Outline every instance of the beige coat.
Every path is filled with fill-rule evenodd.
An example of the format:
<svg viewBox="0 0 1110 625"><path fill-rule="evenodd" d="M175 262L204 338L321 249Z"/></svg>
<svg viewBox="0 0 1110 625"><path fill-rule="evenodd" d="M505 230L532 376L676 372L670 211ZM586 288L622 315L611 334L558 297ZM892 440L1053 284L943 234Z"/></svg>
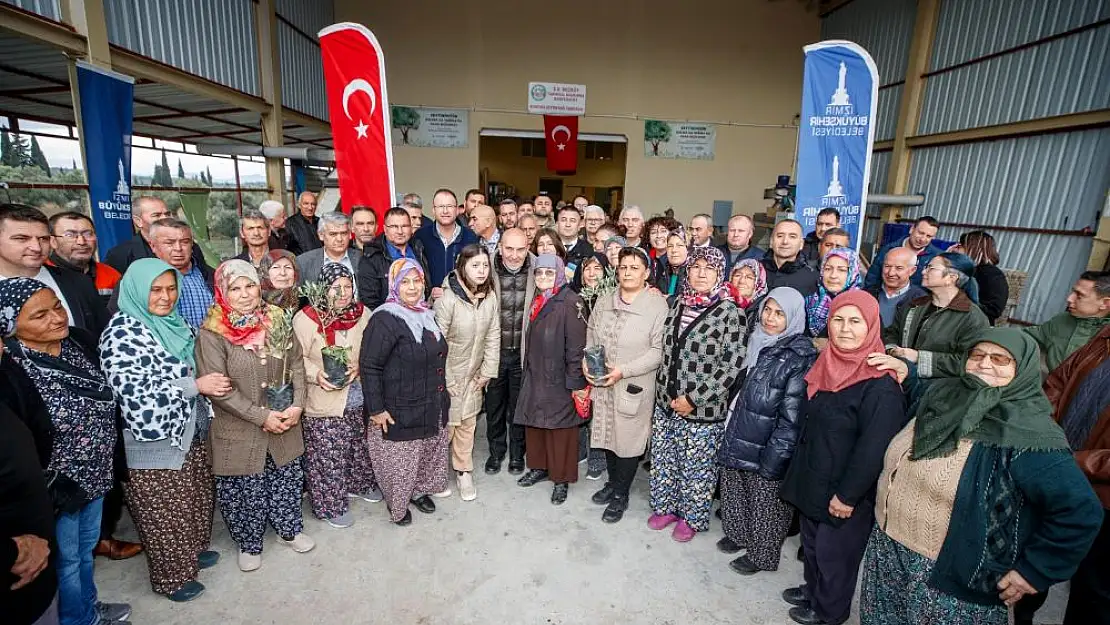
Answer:
<svg viewBox="0 0 1110 625"><path fill-rule="evenodd" d="M608 362L620 369L623 378L613 386L593 388L593 412L591 431L591 446L610 450L623 458L636 457L644 453L650 434L655 392L656 373L662 361L662 349L668 306L666 298L654 291L645 290L629 305L618 303L619 290L613 294L599 296L591 314L587 329L587 348L603 344ZM642 390L635 393L629 391L629 386L639 386Z"/></svg>
<svg viewBox="0 0 1110 625"><path fill-rule="evenodd" d="M231 378L232 391L221 398L212 397L214 416L210 432L213 474L225 476L262 474L268 452L279 468L304 454L302 430L300 423L279 435L271 434L261 429L270 411L265 406L263 384L279 384L283 359L268 357L264 366L258 353L231 344L224 337L204 328L198 334L195 352L198 378L215 371ZM285 356L288 361L286 377L294 386L293 406L304 407L306 398L306 387L300 345L294 339L292 347Z"/></svg>
<svg viewBox="0 0 1110 625"><path fill-rule="evenodd" d="M492 379L498 376L501 338L498 297L491 291L476 305L474 296L465 289L452 273L445 280L443 286L444 294L434 305L436 320L448 345L445 376L450 397L449 425L458 425L464 420L477 417L482 407L483 391L473 382L476 377Z"/></svg>
<svg viewBox="0 0 1110 625"><path fill-rule="evenodd" d="M349 386L328 392L318 385L317 378L323 368L322 349L325 345L325 336L318 329L318 324L302 311L298 311L293 319L294 332L302 350L306 381L308 389L305 414L312 417L341 417L345 411L349 390ZM349 330L336 332L336 346L352 347L348 362L353 365L358 365L363 333L369 320L371 311L365 308L362 316L355 326Z"/></svg>

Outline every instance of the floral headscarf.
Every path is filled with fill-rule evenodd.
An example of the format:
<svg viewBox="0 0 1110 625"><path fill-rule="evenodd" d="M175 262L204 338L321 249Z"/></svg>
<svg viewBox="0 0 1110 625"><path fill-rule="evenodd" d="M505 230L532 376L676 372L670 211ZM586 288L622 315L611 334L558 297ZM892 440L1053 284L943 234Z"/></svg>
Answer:
<svg viewBox="0 0 1110 625"><path fill-rule="evenodd" d="M766 271L762 264L758 260L749 258L741 261L736 264L731 271L729 278L730 283L737 272L742 269L749 269L755 274L755 283L752 295L746 300L738 294L738 305L746 310L753 303L757 301L768 292L768 288L766 276Z"/></svg>
<svg viewBox="0 0 1110 625"><path fill-rule="evenodd" d="M260 261L259 266L262 294L265 301L272 305L277 306L285 310L294 310L299 302L296 285L300 282L300 270L295 255L286 250L277 249L269 251ZM269 277L270 270L276 262L283 259L289 261L292 265L294 273L294 286L287 288L279 289L274 286Z"/></svg>
<svg viewBox="0 0 1110 625"><path fill-rule="evenodd" d="M342 309L331 309L333 303L330 292L327 299L329 310L322 311L329 315L336 315L325 328L320 318L320 312L310 305L303 307L302 312L316 323L319 331L324 335L326 345L335 345L335 333L352 329L360 320L364 311L364 306L356 297L352 296L352 302ZM350 269L339 263L326 263L321 270L319 282L327 286L329 290L334 286L339 279L348 278L354 285L354 276Z"/></svg>
<svg viewBox="0 0 1110 625"><path fill-rule="evenodd" d="M214 301L201 327L223 336L231 343L249 350L258 350L265 345L267 329L270 324L270 306L261 300L257 309L248 313L240 313L231 306L226 295L232 283L239 278L245 278L254 284L261 284L257 270L248 261L233 259L222 263L215 272L215 288Z"/></svg>
<svg viewBox="0 0 1110 625"><path fill-rule="evenodd" d="M700 309L706 308L722 299L730 301L735 301L731 285L725 282L724 270L725 266L725 260L722 252L714 246L695 247L688 249L687 272L683 286L682 301L685 306ZM691 285L689 279L689 271L698 260L705 260L711 268L715 269L717 274L716 282L707 293L699 293Z"/></svg>
<svg viewBox="0 0 1110 625"><path fill-rule="evenodd" d="M821 260L820 267L822 271L827 260L832 257L840 258L846 261L848 265L848 273L844 288L836 293L829 292L824 285L823 278L818 280L818 290L806 298L806 312L809 329L812 335L816 336L825 330L832 300L840 293L861 287L861 278L857 253L853 249L842 247L836 247L826 253Z"/></svg>
<svg viewBox="0 0 1110 625"><path fill-rule="evenodd" d="M433 333L438 340L442 335L440 329L435 320L434 312L430 309L421 292L419 301L411 306L403 302L399 294L399 288L404 278L414 270L421 278L426 280L424 270L418 262L410 258L405 257L394 260L390 266L388 275L389 295L385 303L376 309L373 314L384 312L392 314L406 323L414 339L418 343L423 342L423 335L426 330Z"/></svg>

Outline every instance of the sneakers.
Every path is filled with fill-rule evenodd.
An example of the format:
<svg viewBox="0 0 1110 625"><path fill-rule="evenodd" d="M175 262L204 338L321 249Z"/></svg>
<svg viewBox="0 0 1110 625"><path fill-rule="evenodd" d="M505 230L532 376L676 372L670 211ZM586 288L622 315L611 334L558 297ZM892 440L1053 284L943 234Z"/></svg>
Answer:
<svg viewBox="0 0 1110 625"><path fill-rule="evenodd" d="M102 621L117 622L125 621L131 615L132 609L130 605L125 603L112 603L96 602L96 608L98 615Z"/></svg>
<svg viewBox="0 0 1110 625"><path fill-rule="evenodd" d="M165 596L172 602L181 603L188 602L198 597L203 593L205 589L204 585L194 580L186 582L181 588Z"/></svg>
<svg viewBox="0 0 1110 625"><path fill-rule="evenodd" d="M246 572L254 571L260 568L261 564L261 554L252 554L241 551L238 556L238 565L241 571Z"/></svg>
<svg viewBox="0 0 1110 625"><path fill-rule="evenodd" d="M316 544L314 540L302 532L295 535L290 541L278 536L278 542L289 547L297 553L305 553L315 548Z"/></svg>
<svg viewBox="0 0 1110 625"><path fill-rule="evenodd" d="M340 515L329 519L324 519L326 523L332 527L341 529L351 527L354 523L350 510Z"/></svg>
<svg viewBox="0 0 1110 625"><path fill-rule="evenodd" d="M197 558L198 560L198 569L207 569L216 565L220 559L220 555L218 552L211 550L207 550L198 554Z"/></svg>
<svg viewBox="0 0 1110 625"><path fill-rule="evenodd" d="M656 530L662 530L679 520L679 516L672 514L661 515L659 514L652 514L648 521L649 528Z"/></svg>
<svg viewBox="0 0 1110 625"><path fill-rule="evenodd" d="M462 472L457 474L457 484L462 501L472 501L477 498L477 493L472 474L471 472Z"/></svg>
<svg viewBox="0 0 1110 625"><path fill-rule="evenodd" d="M378 488L374 488L368 493L348 493L348 499L361 499L370 503L377 503L383 501L384 497L380 490Z"/></svg>
<svg viewBox="0 0 1110 625"><path fill-rule="evenodd" d="M448 487L442 491L435 493L430 494L434 497L439 498L449 498L452 494L452 490Z"/></svg>
<svg viewBox="0 0 1110 625"><path fill-rule="evenodd" d="M693 539L697 532L689 526L684 519L680 519L676 525L672 533L672 537L675 541L685 543Z"/></svg>

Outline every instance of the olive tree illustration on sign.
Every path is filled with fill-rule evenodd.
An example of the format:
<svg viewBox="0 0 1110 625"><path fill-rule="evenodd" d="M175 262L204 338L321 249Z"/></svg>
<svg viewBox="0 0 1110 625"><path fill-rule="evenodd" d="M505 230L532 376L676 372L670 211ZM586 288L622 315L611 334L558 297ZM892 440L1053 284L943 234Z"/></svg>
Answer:
<svg viewBox="0 0 1110 625"><path fill-rule="evenodd" d="M644 140L650 143L652 147L652 156L659 156L659 145L668 141L672 138L672 132L670 124L657 120L645 120Z"/></svg>
<svg viewBox="0 0 1110 625"><path fill-rule="evenodd" d="M401 132L403 144L409 144L409 131L419 129L421 120L420 112L415 108L403 106L391 106L391 115L392 127L399 130Z"/></svg>

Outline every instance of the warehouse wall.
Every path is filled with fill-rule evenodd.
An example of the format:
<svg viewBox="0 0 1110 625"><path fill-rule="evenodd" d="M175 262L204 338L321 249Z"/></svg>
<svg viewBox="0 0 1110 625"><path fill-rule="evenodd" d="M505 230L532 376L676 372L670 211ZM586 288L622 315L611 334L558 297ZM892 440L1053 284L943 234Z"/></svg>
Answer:
<svg viewBox="0 0 1110 625"><path fill-rule="evenodd" d="M524 114L528 81L576 82L587 86L587 115L580 122L580 132L622 134L629 140L625 201L643 205L650 214L672 205L680 217L711 209L713 200L733 200L738 210L753 212L764 209L763 189L792 167L796 137L793 118L799 112L803 45L818 40L819 19L801 3L758 0L697 0L678 5L666 0L567 1L558 3L523 3L510 0L469 0L446 3L435 0L414 0L404 3L369 3L358 0L335 0L336 20L362 22L375 32L384 50L392 104L476 108L470 118L470 140L468 149L396 148L395 161L398 191L428 192L443 184L461 189L478 184L478 132L483 128L542 130L542 118ZM643 117L736 123L718 126L714 161L650 159L643 156Z"/></svg>

